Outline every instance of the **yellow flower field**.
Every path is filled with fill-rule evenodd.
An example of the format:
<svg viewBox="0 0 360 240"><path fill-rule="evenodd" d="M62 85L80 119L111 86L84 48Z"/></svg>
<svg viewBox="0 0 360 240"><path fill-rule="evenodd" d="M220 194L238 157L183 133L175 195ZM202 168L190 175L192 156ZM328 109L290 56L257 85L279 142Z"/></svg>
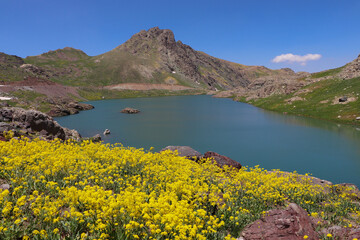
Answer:
<svg viewBox="0 0 360 240"><path fill-rule="evenodd" d="M235 239L246 225L259 218L269 209L285 206L291 202L297 203L311 214L332 222L345 225L354 222L359 223L360 213L360 206L353 203L351 194L338 194L333 187L327 187L327 194L321 186L310 184L309 178L300 177L297 173L282 174L277 171L269 172L261 168L221 169L208 160L200 164L176 155L169 151L158 153L138 149L91 142L61 142L57 140L50 142L38 140L29 141L13 139L9 142L0 142L0 184L7 183L12 187L8 190L0 190L0 239L193 239Z"/></svg>

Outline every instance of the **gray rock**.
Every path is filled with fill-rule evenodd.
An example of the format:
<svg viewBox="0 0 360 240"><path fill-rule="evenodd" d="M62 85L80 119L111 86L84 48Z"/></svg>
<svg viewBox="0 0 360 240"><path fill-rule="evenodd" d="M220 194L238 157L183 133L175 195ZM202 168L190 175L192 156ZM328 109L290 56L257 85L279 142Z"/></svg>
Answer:
<svg viewBox="0 0 360 240"><path fill-rule="evenodd" d="M2 184L1 186L0 184L0 189L4 190L9 189L10 189L10 185L8 184Z"/></svg>
<svg viewBox="0 0 360 240"><path fill-rule="evenodd" d="M46 136L46 139L51 139L58 138L64 140L71 138L79 139L80 135L74 130L66 129L62 127L55 121L49 116L41 112L33 110L25 110L21 108L10 107L0 108L0 117L8 119L10 121L9 125L15 127L23 129L29 132L39 132L41 135ZM2 127L7 128L9 127L2 122ZM1 130L1 125L0 129Z"/></svg>
<svg viewBox="0 0 360 240"><path fill-rule="evenodd" d="M15 127L12 127L9 123L1 122L0 123L0 134L4 132L4 131L8 131L14 128Z"/></svg>
<svg viewBox="0 0 360 240"><path fill-rule="evenodd" d="M74 141L79 141L81 140L81 136L76 130L72 129L64 128L65 133L66 137L66 140L71 139L76 140Z"/></svg>
<svg viewBox="0 0 360 240"><path fill-rule="evenodd" d="M179 156L181 156L186 157L190 159L194 159L196 160L201 158L202 156L202 154L188 146L168 146L164 148L160 151L172 150L170 151L175 151L177 150Z"/></svg>
<svg viewBox="0 0 360 240"><path fill-rule="evenodd" d="M90 138L93 142L100 142L102 140L100 134L96 134L96 135Z"/></svg>
<svg viewBox="0 0 360 240"><path fill-rule="evenodd" d="M102 133L105 135L107 135L111 133L109 129L104 129L106 130Z"/></svg>

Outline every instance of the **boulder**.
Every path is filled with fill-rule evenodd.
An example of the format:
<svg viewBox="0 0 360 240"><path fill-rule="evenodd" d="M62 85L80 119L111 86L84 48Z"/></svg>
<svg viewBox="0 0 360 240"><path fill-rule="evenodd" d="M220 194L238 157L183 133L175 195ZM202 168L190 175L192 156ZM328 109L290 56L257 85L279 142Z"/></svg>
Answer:
<svg viewBox="0 0 360 240"><path fill-rule="evenodd" d="M170 151L177 151L179 156L187 157L188 158L193 160L197 160L201 158L202 156L203 155L199 152L195 150L188 146L168 146L164 148L160 151L172 150Z"/></svg>
<svg viewBox="0 0 360 240"><path fill-rule="evenodd" d="M0 184L0 189L5 190L6 190L10 189L10 185L8 184L2 184L1 186Z"/></svg>
<svg viewBox="0 0 360 240"><path fill-rule="evenodd" d="M104 129L106 130L102 133L105 135L107 135L111 133L109 129Z"/></svg>
<svg viewBox="0 0 360 240"><path fill-rule="evenodd" d="M77 131L73 130L66 129L62 127L51 117L41 112L33 110L27 110L20 108L10 107L0 108L0 119L4 120L8 120L9 123L1 123L1 126L5 129L3 130L13 127L19 128L27 132L37 132L41 135L46 136L46 139L51 139L58 138L64 140L71 138L75 139L79 139L80 135Z"/></svg>
<svg viewBox="0 0 360 240"><path fill-rule="evenodd" d="M71 139L76 140L74 141L79 141L81 140L81 136L76 130L72 129L64 128L65 133L66 137L66 140Z"/></svg>
<svg viewBox="0 0 360 240"><path fill-rule="evenodd" d="M241 234L244 240L258 240L262 239L273 240L300 240L304 239L304 236L307 235L309 239L319 239L320 237L318 233L316 232L309 216L307 212L295 203L291 203L286 209L276 209L268 211L262 218L249 225L245 228Z"/></svg>
<svg viewBox="0 0 360 240"><path fill-rule="evenodd" d="M219 153L208 151L210 152L206 152L203 157L205 158L209 158L214 159L217 165L222 168L222 167L226 165L229 166L239 169L242 167L240 163L228 157L218 154Z"/></svg>
<svg viewBox="0 0 360 240"><path fill-rule="evenodd" d="M356 117L356 120L360 120L360 117Z"/></svg>
<svg viewBox="0 0 360 240"><path fill-rule="evenodd" d="M125 109L121 110L121 113L134 114L141 112L137 109L135 109L127 107L128 108L123 108Z"/></svg>
<svg viewBox="0 0 360 240"><path fill-rule="evenodd" d="M101 138L100 134L96 134L96 135L90 138L93 142L101 142L102 139Z"/></svg>
<svg viewBox="0 0 360 240"><path fill-rule="evenodd" d="M0 123L0 133L1 135L4 131L8 131L13 129L14 127L9 124L11 123L1 122Z"/></svg>
<svg viewBox="0 0 360 240"><path fill-rule="evenodd" d="M345 102L349 99L345 96L344 96L340 98L339 97L339 102Z"/></svg>

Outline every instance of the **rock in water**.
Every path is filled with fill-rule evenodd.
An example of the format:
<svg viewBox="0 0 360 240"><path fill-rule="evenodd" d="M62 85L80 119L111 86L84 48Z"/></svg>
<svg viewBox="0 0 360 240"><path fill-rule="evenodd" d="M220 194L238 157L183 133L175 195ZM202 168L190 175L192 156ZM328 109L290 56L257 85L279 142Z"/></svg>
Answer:
<svg viewBox="0 0 360 240"><path fill-rule="evenodd" d="M104 133L102 134L107 135L111 133L109 129L105 129Z"/></svg>
<svg viewBox="0 0 360 240"><path fill-rule="evenodd" d="M188 146L167 146L160 151L163 151L168 150L175 151L177 150L179 156L187 157L188 158L194 160L200 159L202 156L203 155L199 152L195 150Z"/></svg>
<svg viewBox="0 0 360 240"><path fill-rule="evenodd" d="M316 232L309 216L307 212L295 203L291 203L286 210L280 209L276 209L268 211L262 218L249 225L243 230L242 235L243 239L248 240L268 239L271 240L299 240L304 239L304 236L307 235L309 239L319 239L320 237L318 233Z"/></svg>
<svg viewBox="0 0 360 240"><path fill-rule="evenodd" d="M238 169L239 169L243 166L240 163L228 157L218 154L219 153L208 151L210 152L206 152L203 157L206 158L211 158L215 160L218 166L222 168L222 167L226 165L229 166L234 167Z"/></svg>
<svg viewBox="0 0 360 240"><path fill-rule="evenodd" d="M134 114L141 112L137 109L135 109L127 107L128 108L126 108L122 110L121 109L121 113Z"/></svg>

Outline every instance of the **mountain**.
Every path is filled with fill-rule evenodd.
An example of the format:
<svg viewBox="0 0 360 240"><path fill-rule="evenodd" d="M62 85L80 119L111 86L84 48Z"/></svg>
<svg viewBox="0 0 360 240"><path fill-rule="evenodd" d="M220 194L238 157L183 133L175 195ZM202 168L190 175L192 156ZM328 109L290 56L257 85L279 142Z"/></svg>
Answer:
<svg viewBox="0 0 360 240"><path fill-rule="evenodd" d="M137 33L124 43L110 51L100 55L91 57L80 50L66 48L26 58L24 62L43 68L51 80L67 85L80 86L103 86L127 83L149 83L179 85L195 88L214 90L227 90L235 88L247 88L256 80L265 81L269 80L273 81L294 79L299 77L291 70L273 70L260 66L248 66L227 61L210 56L205 53L195 50L180 41L176 41L173 31L156 27L148 30L143 30ZM255 89L265 83L256 84Z"/></svg>

